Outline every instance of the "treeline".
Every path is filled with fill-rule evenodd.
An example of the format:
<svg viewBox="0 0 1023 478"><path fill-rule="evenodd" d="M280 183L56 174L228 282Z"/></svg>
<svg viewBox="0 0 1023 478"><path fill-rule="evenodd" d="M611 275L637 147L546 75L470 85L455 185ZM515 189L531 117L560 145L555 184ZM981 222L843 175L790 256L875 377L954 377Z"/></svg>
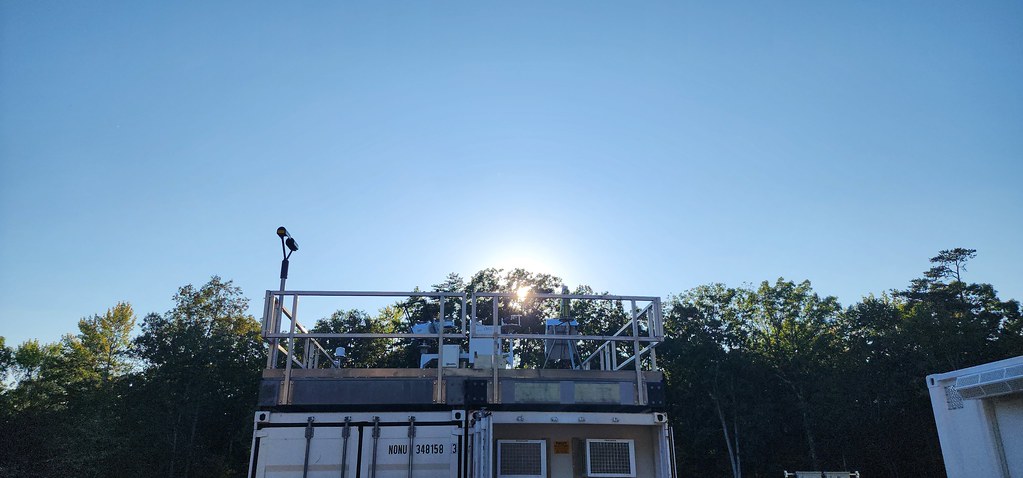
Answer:
<svg viewBox="0 0 1023 478"><path fill-rule="evenodd" d="M175 307L164 314L148 314L142 320L140 334L130 337L137 318L130 304L120 303L105 313L79 320L78 333L65 335L58 343L41 344L33 339L9 350L0 340L0 370L5 377L0 395L0 477L198 477L245 476L250 445L252 416L260 376L266 357L256 320L246 313L248 302L237 287L216 277L201 287L184 286L174 295Z"/></svg>
<svg viewBox="0 0 1023 478"><path fill-rule="evenodd" d="M702 286L671 298L665 308L669 339L660 348L670 386L670 412L675 422L682 476L781 477L783 469L856 470L869 477L946 476L924 376L1023 354L1023 322L1018 300L1001 301L991 285L964 282L965 263L976 255L973 250L955 248L930 259L934 266L907 288L877 297L871 296L843 309L834 297L822 297L812 290L809 282L796 283L780 279L749 288L730 288L720 285Z"/></svg>
<svg viewBox="0 0 1023 478"><path fill-rule="evenodd" d="M976 251L954 248L931 259L933 267L905 288L842 307L834 297L817 295L808 282L797 283L780 279L753 287L730 288L719 284L704 285L669 298L664 302L666 341L658 347L658 361L668 379L669 410L675 431L680 476L778 477L784 469L850 469L871 477L945 476L924 378L928 374L1023 354L1023 323L1019 301L1000 299L991 285L966 282L963 272ZM137 320L129 304L119 304L105 313L80 320L78 332L50 345L31 340L11 349L0 342L0 476L130 476L211 477L245 476L259 375L267 360L256 320L246 314L247 300L233 284L215 277L204 286L179 288L170 312L144 316L137 336L130 336ZM342 309L316 322L315 331L408 332L411 323L435 318L440 304L418 296L371 313ZM453 273L431 289L437 291L562 292L559 277L520 270L485 269L464 280ZM324 347L346 346L345 367L418 367L419 343L381 339L358 344L333 338ZM628 320L622 304L576 302L571 311L586 333L604 333ZM523 316L553 317L557 304L550 300L520 305ZM523 364L537 366L544 362L540 342L519 349ZM580 285L572 293L595 293L592 288ZM450 301L444 310L457 313L458 303ZM489 307L479 317L488 321Z"/></svg>

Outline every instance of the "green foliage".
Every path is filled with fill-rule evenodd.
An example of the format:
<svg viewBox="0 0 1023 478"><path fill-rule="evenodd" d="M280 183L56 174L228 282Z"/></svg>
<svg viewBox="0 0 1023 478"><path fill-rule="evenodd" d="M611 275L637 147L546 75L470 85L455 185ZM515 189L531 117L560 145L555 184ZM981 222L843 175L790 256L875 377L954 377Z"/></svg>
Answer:
<svg viewBox="0 0 1023 478"><path fill-rule="evenodd" d="M13 351L6 346L6 338L0 335L0 392L3 392L6 388L8 384L8 375L14 363Z"/></svg>
<svg viewBox="0 0 1023 478"><path fill-rule="evenodd" d="M6 426L35 432L1 446L7 452L0 461L0 469L19 476L101 476L113 454L120 448L121 438L112 431L109 424L118 419L117 406L122 402L118 383L125 369L128 337L135 320L130 305L121 303L104 314L79 321L79 334L65 336L59 343L42 345L37 341L29 341L18 347L14 353L16 388L5 395L2 418Z"/></svg>
<svg viewBox="0 0 1023 478"><path fill-rule="evenodd" d="M125 372L128 368L127 353L131 344L130 335L137 319L130 304L121 302L112 309L108 309L104 315L96 315L90 318L84 318L79 321L80 334L70 340L69 346L82 350L82 354L88 356L93 368L99 371L102 380L109 381Z"/></svg>
<svg viewBox="0 0 1023 478"><path fill-rule="evenodd" d="M796 283L779 279L773 284L764 281L757 289L729 288L719 284L699 287L668 300L665 313L667 340L662 346L662 355L671 357L664 368L670 381L673 402L700 405L695 415L689 410L672 410L695 421L706 431L689 444L688 454L697 473L723 473L725 468L734 476L741 476L743 469L756 469L780 472L780 463L795 461L817 464L819 439L818 413L827 409L832 396L826 384L837 366L835 358L841 355L835 324L840 308L835 297L822 298L813 292L809 282ZM719 450L713 454L700 453L700 449ZM687 399L677 401L679 394Z"/></svg>
<svg viewBox="0 0 1023 478"><path fill-rule="evenodd" d="M682 476L773 476L792 468L858 469L868 476L941 476L944 472L925 381L926 374L951 370L1018 355L1022 349L1019 302L1000 300L991 285L964 282L966 267L975 250L959 248L945 251L930 260L935 265L906 289L878 297L870 296L843 310L834 298L817 296L808 282L797 283L781 280L754 288L731 289L721 285L702 286L669 299L665 305L666 342L659 348L669 384L670 411L678 430L688 431L678 435Z"/></svg>
<svg viewBox="0 0 1023 478"><path fill-rule="evenodd" d="M403 329L401 313L393 307L388 307L380 311L379 317L373 318L361 310L336 311L329 317L319 320L313 328L312 332L351 333L394 333ZM392 348L390 339L348 339L321 339L320 342L326 350L332 353L337 347L342 346L346 348L346 356L340 360L340 366L347 368L363 367L384 368L394 365L396 361L402 362L393 355L400 354L400 347ZM325 367L330 364L320 364Z"/></svg>
<svg viewBox="0 0 1023 478"><path fill-rule="evenodd" d="M23 343L16 348L13 353L13 360L15 368L16 378L19 382L29 382L38 380L58 362L59 356L58 347L54 344L40 344L38 340L30 340Z"/></svg>
<svg viewBox="0 0 1023 478"><path fill-rule="evenodd" d="M943 468L924 376L1017 355L1023 350L1023 310L1017 300L1002 300L991 285L967 282L965 275L976 250L956 247L931 258L932 267L903 290L865 298L845 309L833 297L817 295L810 283L781 280L733 289L720 284L703 285L669 298L664 304L666 340L656 351L668 382L669 413L675 425L680 476L780 476L784 468L858 469L866 476L942 476ZM13 347L0 337L0 429L17 432L0 433L0 476L39 477L62 476L107 477L125 476L208 477L242 476L246 468L259 375L267 357L257 321L246 313L248 301L232 283L213 276L205 285L180 287L169 312L144 316L138 336L131 337L136 315L127 302L79 321L78 332L49 345L31 340ZM340 310L316 322L314 332L388 333L409 331L411 323L440 320L440 301L416 296L386 307L373 315L357 310ZM482 269L467 280L453 273L431 288L436 291L560 292L563 285L560 277L521 270ZM430 341L329 339L321 341L328 350L346 346L345 367L417 367L420 346L435 347ZM627 321L629 303L573 302L571 312L584 334L611 334ZM525 297L499 298L500 314L521 315L521 333L542 333L544 319L562 314L560 301ZM525 341L518 350L523 367L543 365L543 341ZM462 314L458 300L444 301L444 319L455 320ZM492 301L481 301L478 318L493 324ZM573 293L594 294L593 288L579 285ZM304 355L307 346L300 342L295 348Z"/></svg>
<svg viewBox="0 0 1023 478"><path fill-rule="evenodd" d="M844 457L851 462L860 463L860 468L882 476L898 476L911 472L939 477L943 472L927 390L924 384L924 375L944 370L941 366L928 363L919 346L931 339L918 336L908 327L905 302L884 294L879 297L869 296L845 310L840 321L840 329L846 348L846 362L842 368L843 380L836 385L846 399L838 403L844 420L841 424ZM905 453L906 448L917 452L909 454Z"/></svg>
<svg viewBox="0 0 1023 478"><path fill-rule="evenodd" d="M941 369L952 370L988 361L1022 349L1012 347L1018 344L1020 307L1016 300L1001 301L991 284L966 283L962 281L962 273L966 271L966 262L975 256L976 250L957 248L943 251L930 261L937 265L925 273L924 278L914 280L908 290L896 292L897 297L904 300L901 305L907 333L924 338L921 342L921 350L927 361Z"/></svg>
<svg viewBox="0 0 1023 478"><path fill-rule="evenodd" d="M938 255L930 259L931 264L937 264L923 274L926 278L932 280L953 279L958 282L962 281L961 273L966 271L965 264L971 259L976 257L976 249L957 248L949 250L941 250Z"/></svg>
<svg viewBox="0 0 1023 478"><path fill-rule="evenodd" d="M58 373L61 360L58 344L42 344L36 340L29 340L16 347L10 354L9 373L16 385L12 390L6 391L4 396L5 416L12 419L23 413L28 414L62 409L65 401L66 391L65 384Z"/></svg>
<svg viewBox="0 0 1023 478"><path fill-rule="evenodd" d="M133 465L138 476L156 474L168 476L231 476L244 472L251 418L260 372L266 361L257 321L246 313L247 301L238 288L218 277L214 277L199 289L190 285L180 288L174 298L176 306L164 315L150 314L143 319L141 335L135 339L135 356L146 364L145 372L131 377L131 390L127 398L133 403L146 404L131 410L130 421L141 425L132 430L137 443L146 443L142 455Z"/></svg>
<svg viewBox="0 0 1023 478"><path fill-rule="evenodd" d="M748 354L740 347L742 336L737 326L738 291L718 284L697 287L666 301L664 317L667 340L659 348L662 367L670 385L669 416L693 432L680 434L680 463L682 472L699 475L711 470L723 476L725 463L732 476L740 476L744 459L737 449L737 429L747 430L750 425L750 403L743 392L753 388L750 381L757 378L749 367Z"/></svg>

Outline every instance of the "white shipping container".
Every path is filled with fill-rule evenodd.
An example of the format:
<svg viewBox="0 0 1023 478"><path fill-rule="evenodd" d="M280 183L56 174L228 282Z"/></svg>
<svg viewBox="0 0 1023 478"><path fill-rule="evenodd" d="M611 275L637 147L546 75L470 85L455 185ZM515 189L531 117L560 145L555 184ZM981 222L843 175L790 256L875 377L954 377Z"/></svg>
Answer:
<svg viewBox="0 0 1023 478"><path fill-rule="evenodd" d="M310 478L364 477L375 478L417 478L458 476L464 411L420 412L412 414L400 412L366 413L274 413L262 411L256 413L256 429L253 442L252 477L264 478L306 476ZM343 438L347 417L350 437ZM415 433L410 438L410 426ZM342 461L346 472L342 476Z"/></svg>
<svg viewBox="0 0 1023 478"><path fill-rule="evenodd" d="M959 370L927 376L927 383L948 478L996 477L1003 478L1023 478L1023 356L1008 359Z"/></svg>

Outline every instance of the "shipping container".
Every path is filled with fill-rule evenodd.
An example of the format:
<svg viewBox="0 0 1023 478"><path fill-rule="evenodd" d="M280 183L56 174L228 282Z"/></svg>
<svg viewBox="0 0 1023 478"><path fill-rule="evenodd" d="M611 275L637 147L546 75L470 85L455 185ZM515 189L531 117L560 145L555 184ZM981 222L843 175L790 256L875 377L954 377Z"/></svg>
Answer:
<svg viewBox="0 0 1023 478"><path fill-rule="evenodd" d="M672 433L665 410L663 376L657 366L656 345L664 338L659 297L539 293L523 294L496 293L300 291L267 291L262 326L271 351L260 387L259 408L255 415L249 478L318 477L367 478L673 478L675 466ZM353 331L314 332L298 318L300 300L347 299L368 297L399 299L402 304L417 303L403 330L384 333L360 333ZM389 351L417 349L417 365L402 368L358 368L344 358L367 341L389 341ZM330 341L345 340L349 347L329 347ZM603 325L586 327L585 319ZM573 318L572 310L588 311Z"/></svg>
<svg viewBox="0 0 1023 478"><path fill-rule="evenodd" d="M1023 478L1023 355L1012 358L939 374L929 375L926 379L948 478L994 477L999 478Z"/></svg>

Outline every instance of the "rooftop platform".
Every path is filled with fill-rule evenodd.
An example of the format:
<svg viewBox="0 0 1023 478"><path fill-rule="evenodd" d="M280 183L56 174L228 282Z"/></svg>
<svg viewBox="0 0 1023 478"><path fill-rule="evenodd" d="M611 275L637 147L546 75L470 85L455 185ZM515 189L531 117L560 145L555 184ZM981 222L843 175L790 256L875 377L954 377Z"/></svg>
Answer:
<svg viewBox="0 0 1023 478"><path fill-rule="evenodd" d="M663 339L660 299L655 297L534 293L525 298L508 293L486 292L469 295L453 292L353 292L267 291L262 334L272 348L261 385L259 406L269 409L407 406L428 408L549 409L591 410L631 408L655 409L663 406L663 374L658 370L655 346ZM392 333L312 332L297 320L299 298L307 296L330 297L411 297L434 304L430 313L409 316L408 330ZM344 368L324 343L332 339L401 341L405 344L420 344L422 368ZM527 348L533 352L532 367L519 365L518 352ZM598 323L617 330L599 330Z"/></svg>

